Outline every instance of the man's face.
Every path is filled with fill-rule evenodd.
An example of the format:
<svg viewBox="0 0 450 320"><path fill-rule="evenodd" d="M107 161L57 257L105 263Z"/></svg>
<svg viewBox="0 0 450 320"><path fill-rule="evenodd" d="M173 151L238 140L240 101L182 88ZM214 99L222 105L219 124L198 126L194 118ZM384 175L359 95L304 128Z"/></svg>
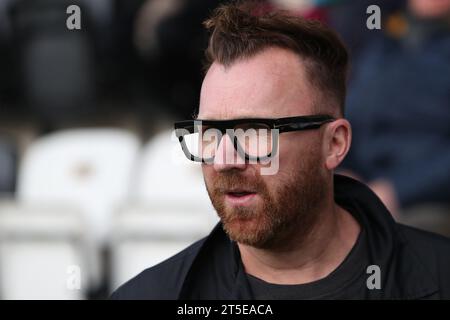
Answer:
<svg viewBox="0 0 450 320"><path fill-rule="evenodd" d="M216 153L214 164L203 164L202 168L207 189L212 202L230 238L238 242L260 248L267 248L280 246L295 233L299 235L306 234L317 219L316 210L326 193L327 187L327 180L322 147L322 129L282 133L279 138L279 169L275 175L261 175L261 164L237 162L233 164L225 162L226 154L238 157L228 136L223 136ZM273 48L266 50L252 58L239 61L225 69L223 65L214 63L209 70L203 82L198 119L223 120L243 118L276 118L315 114L314 105L317 95L307 78L303 63L297 55L287 50Z"/></svg>

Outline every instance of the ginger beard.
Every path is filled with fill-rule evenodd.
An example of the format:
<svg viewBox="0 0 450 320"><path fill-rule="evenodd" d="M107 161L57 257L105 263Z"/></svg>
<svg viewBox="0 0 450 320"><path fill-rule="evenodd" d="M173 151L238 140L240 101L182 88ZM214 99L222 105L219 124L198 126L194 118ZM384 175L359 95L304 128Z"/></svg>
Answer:
<svg viewBox="0 0 450 320"><path fill-rule="evenodd" d="M259 173L248 176L235 169L223 172L216 172L212 176L205 175L205 182L208 193L214 207L223 225L224 230L232 240L247 245L263 249L283 248L288 246L291 239L304 239L311 231L318 219L317 210L325 196L327 187L326 179L320 169L320 158L311 154L305 157L294 167L296 171L284 176L277 184L272 183L268 184ZM225 198L228 191L236 188L251 190L257 193L258 198L255 204L247 206L227 205Z"/></svg>

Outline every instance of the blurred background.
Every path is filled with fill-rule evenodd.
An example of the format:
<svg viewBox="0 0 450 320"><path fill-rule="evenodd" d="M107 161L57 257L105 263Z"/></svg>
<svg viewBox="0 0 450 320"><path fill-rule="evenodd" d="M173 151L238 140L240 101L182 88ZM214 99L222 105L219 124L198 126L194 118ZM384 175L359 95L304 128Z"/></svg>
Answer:
<svg viewBox="0 0 450 320"><path fill-rule="evenodd" d="M202 77L202 61L207 39L202 23L214 8L227 1L211 0L0 0L0 299L103 299L124 282L144 269L161 261L209 233L218 220L204 189L200 166L186 160L171 132L173 120L189 119L196 109ZM283 8L310 19L319 19L337 31L350 50L351 58L346 116L352 123L354 135L351 151L340 171L366 182L380 197L398 221L450 236L450 0L369 1L363 0L267 0L260 3L268 8ZM66 8L74 4L81 8L81 30L68 30ZM366 24L368 6L374 4L381 8L381 29L369 30Z"/></svg>

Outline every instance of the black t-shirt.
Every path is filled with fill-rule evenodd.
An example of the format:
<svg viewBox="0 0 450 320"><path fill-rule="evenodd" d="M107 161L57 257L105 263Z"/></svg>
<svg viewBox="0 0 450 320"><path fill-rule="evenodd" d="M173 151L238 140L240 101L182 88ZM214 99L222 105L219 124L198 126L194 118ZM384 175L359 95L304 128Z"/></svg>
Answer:
<svg viewBox="0 0 450 320"><path fill-rule="evenodd" d="M368 275L365 271L368 265L367 246L366 232L361 227L361 231L354 246L341 264L332 272L326 277L316 281L304 284L292 285L287 285L273 284L248 274L247 277L254 299L261 300L272 300L323 299L360 299L367 290L366 283Z"/></svg>

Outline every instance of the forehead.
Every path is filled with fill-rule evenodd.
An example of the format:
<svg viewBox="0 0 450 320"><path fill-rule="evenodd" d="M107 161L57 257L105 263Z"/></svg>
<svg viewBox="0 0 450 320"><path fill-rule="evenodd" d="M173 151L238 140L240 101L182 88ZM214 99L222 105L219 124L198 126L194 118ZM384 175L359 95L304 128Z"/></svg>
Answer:
<svg viewBox="0 0 450 320"><path fill-rule="evenodd" d="M291 51L275 48L267 49L251 58L239 60L227 67L215 62L211 66L207 73L203 82L200 98L200 105L198 118L207 119L230 119L256 117L272 118L312 114L313 110L313 102L315 93L308 80L304 63L300 57Z"/></svg>

